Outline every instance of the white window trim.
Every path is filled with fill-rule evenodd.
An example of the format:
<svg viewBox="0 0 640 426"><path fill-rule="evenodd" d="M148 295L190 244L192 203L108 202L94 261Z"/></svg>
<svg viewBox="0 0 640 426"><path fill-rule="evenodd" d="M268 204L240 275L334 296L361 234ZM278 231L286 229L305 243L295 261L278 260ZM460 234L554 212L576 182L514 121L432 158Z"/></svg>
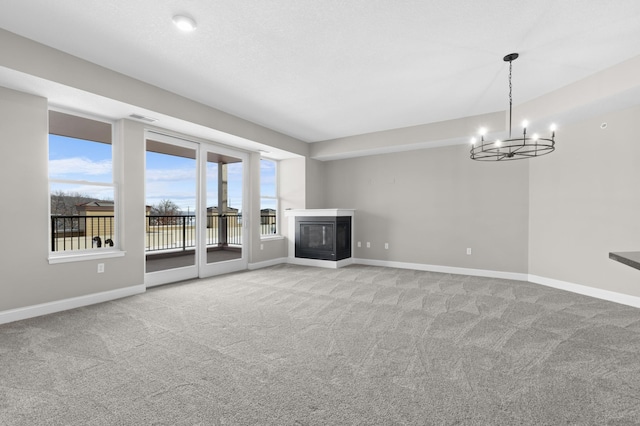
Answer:
<svg viewBox="0 0 640 426"><path fill-rule="evenodd" d="M271 234L265 235L267 234L261 234L261 241L281 240L285 239L286 238L282 235L278 234Z"/></svg>
<svg viewBox="0 0 640 426"><path fill-rule="evenodd" d="M124 257L126 254L126 252L121 250L106 250L95 253L97 252L85 251L79 251L73 254L69 254L57 255L54 256L50 255L48 259L48 264L56 264L83 261L96 260L109 258Z"/></svg>
<svg viewBox="0 0 640 426"><path fill-rule="evenodd" d="M111 147L112 153L112 183L55 179L48 178L48 229L46 240L48 255L48 264L54 264L105 259L125 256L123 236L124 217L121 203L122 195L121 191L123 178L123 154L120 141L121 137L120 125L122 121L116 122L109 119L85 113L49 105L48 111L50 110L110 124L112 129ZM52 252L50 239L51 233L51 183L81 183L89 185L112 187L114 194L114 222L116 245L112 248L56 252ZM47 125L47 153L49 149L48 137L49 133L49 125Z"/></svg>

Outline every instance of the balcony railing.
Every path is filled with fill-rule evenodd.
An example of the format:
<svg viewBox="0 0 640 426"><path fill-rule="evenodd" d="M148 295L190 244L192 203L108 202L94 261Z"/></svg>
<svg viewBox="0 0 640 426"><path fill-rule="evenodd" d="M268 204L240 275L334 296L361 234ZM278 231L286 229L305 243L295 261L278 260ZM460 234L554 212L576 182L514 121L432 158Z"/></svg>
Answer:
<svg viewBox="0 0 640 426"><path fill-rule="evenodd" d="M154 216L146 216L146 233L145 252L178 249L185 250L196 246L196 231L195 229L196 221L195 215L190 215L184 216L180 215L164 216Z"/></svg>
<svg viewBox="0 0 640 426"><path fill-rule="evenodd" d="M114 246L115 236L114 216L63 216L51 215L51 252L92 249L94 248ZM154 215L146 217L146 235L145 248L146 252L166 250L185 250L196 246L196 215L182 215L164 216ZM207 215L206 234L206 247L219 246L242 246L242 214L228 214L220 215ZM262 235L276 233L276 220L275 215L261 215L260 229Z"/></svg>
<svg viewBox="0 0 640 426"><path fill-rule="evenodd" d="M113 216L63 216L51 215L51 252L61 251L82 250L114 245L114 233L115 229Z"/></svg>
<svg viewBox="0 0 640 426"><path fill-rule="evenodd" d="M191 214L186 216L147 216L146 243L145 249L147 252L165 250L173 250L177 249L184 250L195 247L196 243L196 216ZM242 215L226 214L228 215L207 215L207 224L205 236L207 247L216 246L242 246Z"/></svg>
<svg viewBox="0 0 640 426"><path fill-rule="evenodd" d="M262 235L272 235L277 233L276 220L276 214L261 214L260 229Z"/></svg>

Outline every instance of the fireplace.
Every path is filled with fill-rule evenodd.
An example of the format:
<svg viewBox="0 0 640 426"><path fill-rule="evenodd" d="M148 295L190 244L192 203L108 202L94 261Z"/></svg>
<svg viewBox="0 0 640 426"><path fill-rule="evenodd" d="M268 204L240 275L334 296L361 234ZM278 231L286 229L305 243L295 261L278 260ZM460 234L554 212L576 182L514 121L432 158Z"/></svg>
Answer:
<svg viewBox="0 0 640 426"><path fill-rule="evenodd" d="M295 258L301 258L336 261L351 258L351 228L352 216L296 216L295 221Z"/></svg>

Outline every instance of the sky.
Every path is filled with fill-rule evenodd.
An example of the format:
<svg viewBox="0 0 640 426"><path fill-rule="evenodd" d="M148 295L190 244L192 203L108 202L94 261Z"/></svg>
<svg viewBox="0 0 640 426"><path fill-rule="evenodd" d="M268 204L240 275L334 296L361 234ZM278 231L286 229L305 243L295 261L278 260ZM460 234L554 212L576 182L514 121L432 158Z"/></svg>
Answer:
<svg viewBox="0 0 640 426"><path fill-rule="evenodd" d="M111 145L54 135L49 135L49 179L87 181L93 183L66 183L52 182L51 191L62 190L69 193L76 193L104 200L114 200L113 187L99 185L112 182L112 164ZM193 212L196 206L196 160L152 152L146 152L146 205L154 205L163 200L170 200L177 204L184 213ZM228 206L242 210L242 172L243 162L228 164ZM270 161L261 161L261 193L267 195L275 195L275 186L276 180L275 163ZM207 195L206 206L211 207L218 205L217 186L218 176L217 163L207 163ZM275 207L275 202L263 202L261 208Z"/></svg>
<svg viewBox="0 0 640 426"><path fill-rule="evenodd" d="M112 174L111 145L54 135L49 135L49 175L50 179L89 181L93 183L109 183L113 181ZM92 185L85 183L59 183L51 182L51 193L59 190L69 193L76 193L103 200L113 200L114 196L113 188L109 186Z"/></svg>

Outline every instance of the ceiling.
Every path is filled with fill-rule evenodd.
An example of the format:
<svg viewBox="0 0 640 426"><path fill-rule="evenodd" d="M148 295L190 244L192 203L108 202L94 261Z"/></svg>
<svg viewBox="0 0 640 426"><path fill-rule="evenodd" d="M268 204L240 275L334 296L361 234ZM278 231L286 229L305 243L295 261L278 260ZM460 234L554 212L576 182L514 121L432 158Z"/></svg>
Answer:
<svg viewBox="0 0 640 426"><path fill-rule="evenodd" d="M313 142L452 119L503 110L508 106L508 65L501 60L506 53L519 52L521 57L513 63L513 97L516 105L557 89L640 54L640 1L636 0L466 0L179 0L3 0L0 27L12 32L310 143ZM172 17L179 13L194 17L199 28L186 34L173 27Z"/></svg>

